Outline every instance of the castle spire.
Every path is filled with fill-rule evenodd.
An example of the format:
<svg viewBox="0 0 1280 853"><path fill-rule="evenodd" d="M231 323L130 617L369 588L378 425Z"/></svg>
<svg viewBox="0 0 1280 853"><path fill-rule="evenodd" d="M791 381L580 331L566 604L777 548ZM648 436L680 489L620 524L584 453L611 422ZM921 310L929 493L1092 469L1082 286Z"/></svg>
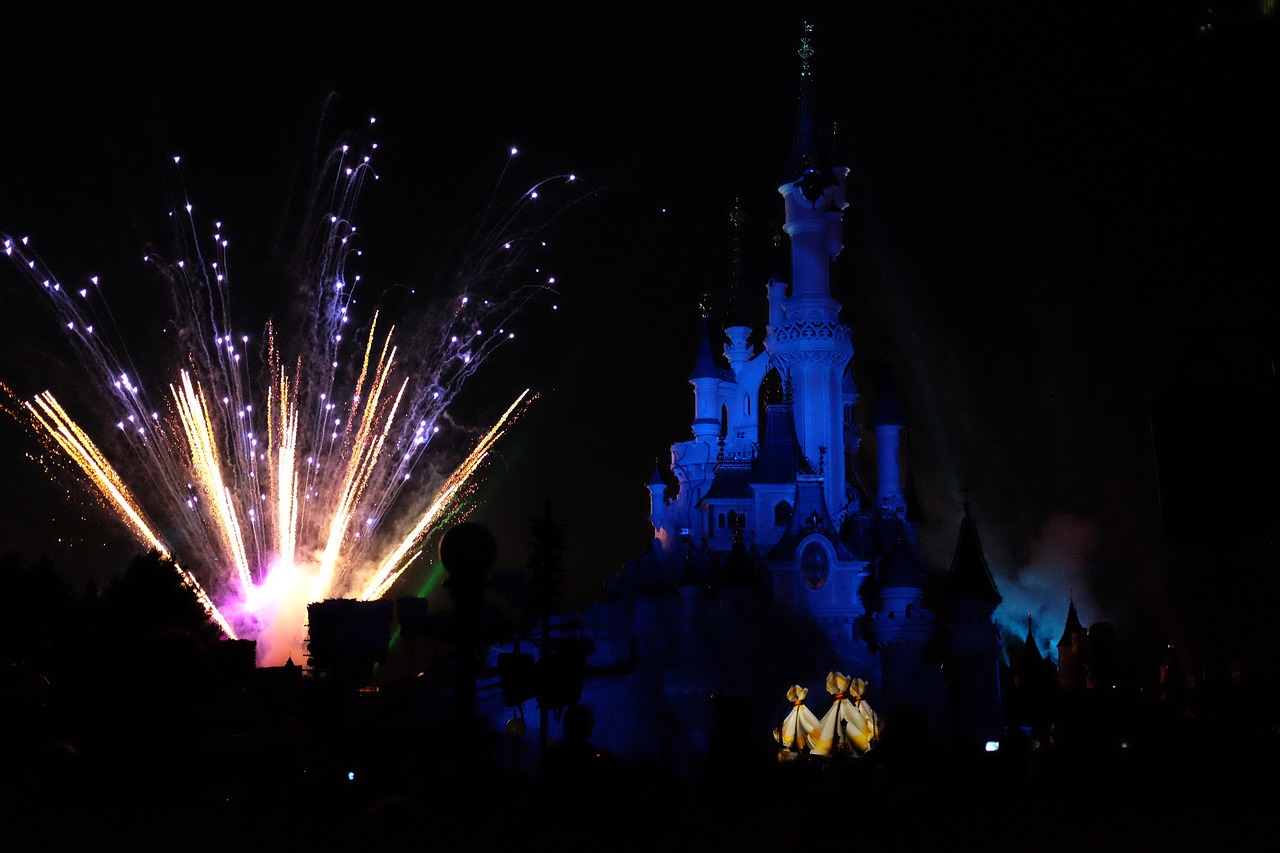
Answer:
<svg viewBox="0 0 1280 853"><path fill-rule="evenodd" d="M1088 673L1087 668L1088 642L1088 633L1080 621L1073 597L1069 602L1069 608L1063 634L1057 643L1058 657L1058 677L1060 686L1065 690L1075 690L1087 686Z"/></svg>
<svg viewBox="0 0 1280 853"><path fill-rule="evenodd" d="M962 519L954 557L944 592L947 628L944 644L950 658L958 664L949 673L953 698L960 712L952 722L957 742L977 747L998 738L1003 727L1003 707L1000 697L1000 670L1001 642L999 632L992 620L993 613L1002 600L994 582L983 551L975 522L966 505L966 513Z"/></svg>
<svg viewBox="0 0 1280 853"><path fill-rule="evenodd" d="M749 309L743 266L743 243L742 236L745 217L740 196L734 200L734 205L728 217L733 229L733 257L727 314L725 324L727 328L740 327L750 327L752 323L752 315Z"/></svg>
<svg viewBox="0 0 1280 853"><path fill-rule="evenodd" d="M1003 600L995 584L984 554L975 520L970 513L967 499L946 588L947 599L953 602L964 601L979 603L988 608L988 615Z"/></svg>
<svg viewBox="0 0 1280 853"><path fill-rule="evenodd" d="M732 381L731 371L718 365L713 354L710 342L709 322L706 307L704 306L698 350L690 381L694 388L695 400L695 417L692 427L693 436L699 440L715 443L721 433L721 420L720 387L722 382Z"/></svg>
<svg viewBox="0 0 1280 853"><path fill-rule="evenodd" d="M811 36L815 27L809 22L804 22L802 35L797 53L801 60L798 115L795 136L787 175L793 179L805 173L808 168L823 165L819 153L820 138L817 124L810 62L814 54Z"/></svg>
<svg viewBox="0 0 1280 853"><path fill-rule="evenodd" d="M1037 640L1034 633L1034 626L1032 614L1028 612L1027 617L1027 630L1024 642L1024 652L1025 660L1028 664L1041 665L1043 661L1043 657L1040 652Z"/></svg>
<svg viewBox="0 0 1280 853"><path fill-rule="evenodd" d="M1070 641L1071 637L1086 633L1084 628L1079 618L1077 609L1072 596L1069 600L1069 608L1063 634L1059 641L1059 644Z"/></svg>
<svg viewBox="0 0 1280 853"><path fill-rule="evenodd" d="M725 370L717 364L710 343L710 326L707 312L704 308L702 315L702 320L698 348L692 373L690 377L691 381L704 378L725 379Z"/></svg>
<svg viewBox="0 0 1280 853"><path fill-rule="evenodd" d="M842 215L848 204L843 191L848 168L831 169L817 153L818 143L809 65L813 53L809 38L813 26L806 25L800 53L802 64L800 110L794 155L801 161L778 190L784 199L785 221L783 228L791 243L791 289L784 295L776 284L770 288L770 323L765 345L780 375L792 378L796 431L807 459L822 470L826 506L841 509L849 502L844 431L845 391L842 377L853 352L851 329L840 320L841 305L831 295L831 264L843 248Z"/></svg>

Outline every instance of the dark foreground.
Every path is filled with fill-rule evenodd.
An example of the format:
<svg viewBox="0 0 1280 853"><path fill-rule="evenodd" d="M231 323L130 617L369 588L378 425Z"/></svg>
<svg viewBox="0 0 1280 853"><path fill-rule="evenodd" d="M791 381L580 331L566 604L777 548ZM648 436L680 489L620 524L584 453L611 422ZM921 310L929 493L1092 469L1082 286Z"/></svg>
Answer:
<svg viewBox="0 0 1280 853"><path fill-rule="evenodd" d="M749 850L839 849L865 851L969 849L991 851L1271 850L1279 824L1276 738L1242 739L1211 731L1194 740L1190 726L1160 744L1129 748L1032 749L1011 744L995 755L957 756L887 745L860 760L776 762L764 751L719 756L688 779L595 756L565 763L554 773L515 770L500 741L481 737L459 749L446 729L416 740L342 728L304 738L283 731L203 736L177 722L162 735L145 736L141 727L84 748L52 741L10 749L4 770L4 850L163 849L236 853L303 850L506 849L719 850L733 846Z"/></svg>

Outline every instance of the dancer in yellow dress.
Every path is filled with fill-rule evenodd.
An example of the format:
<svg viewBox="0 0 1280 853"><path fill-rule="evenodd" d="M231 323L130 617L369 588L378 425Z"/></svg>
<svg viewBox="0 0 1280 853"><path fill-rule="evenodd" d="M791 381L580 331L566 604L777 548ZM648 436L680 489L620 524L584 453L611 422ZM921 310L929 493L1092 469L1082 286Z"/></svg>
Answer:
<svg viewBox="0 0 1280 853"><path fill-rule="evenodd" d="M833 698L833 704L826 714L810 732L808 741L811 753L824 756L838 754L858 756L870 750L874 744L878 731L879 719L863 697L868 684L862 679L853 679L842 673L834 671L827 676L826 689Z"/></svg>
<svg viewBox="0 0 1280 853"><path fill-rule="evenodd" d="M790 687L786 697L793 707L787 716L773 733L776 741L780 744L782 753L800 753L806 750L810 731L819 724L819 719L803 704L809 690L797 684Z"/></svg>

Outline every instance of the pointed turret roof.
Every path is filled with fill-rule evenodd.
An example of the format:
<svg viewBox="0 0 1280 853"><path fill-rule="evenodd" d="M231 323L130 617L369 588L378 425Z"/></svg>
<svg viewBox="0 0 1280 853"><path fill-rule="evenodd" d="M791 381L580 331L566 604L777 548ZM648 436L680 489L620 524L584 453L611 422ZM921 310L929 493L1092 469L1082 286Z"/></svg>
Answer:
<svg viewBox="0 0 1280 853"><path fill-rule="evenodd" d="M1058 642L1059 646L1069 642L1069 638L1074 635L1085 634L1086 632L1082 624L1079 619L1076 607L1072 598L1069 603L1069 608L1066 622L1062 636Z"/></svg>
<svg viewBox="0 0 1280 853"><path fill-rule="evenodd" d="M711 349L708 319L704 313L702 320L701 334L694 366L690 379L693 380L707 378L726 379L731 378L729 370L717 364Z"/></svg>
<svg viewBox="0 0 1280 853"><path fill-rule="evenodd" d="M666 487L668 484L662 473L661 466L659 462L655 460L655 466L653 472L648 484L650 486L661 486Z"/></svg>
<svg viewBox="0 0 1280 853"><path fill-rule="evenodd" d="M846 369L841 378L841 390L842 394L856 397L859 395L859 391L851 373Z"/></svg>
<svg viewBox="0 0 1280 853"><path fill-rule="evenodd" d="M809 36L814 28L806 22L798 53L801 58L801 68L796 129L786 177L783 184L793 184L810 204L815 204L829 188L841 185L836 172L842 177L849 171L844 167L833 167L831 145L829 139L825 145L817 121L813 80L809 64L813 53Z"/></svg>
<svg viewBox="0 0 1280 853"><path fill-rule="evenodd" d="M1025 666L1038 666L1043 664L1043 656L1039 650L1038 643L1035 637L1031 615L1028 613L1027 622L1027 632L1024 642L1024 658L1023 662Z"/></svg>
<svg viewBox="0 0 1280 853"><path fill-rule="evenodd" d="M1002 601L985 558L976 524L969 512L969 506L966 502L950 572L946 584L946 598L951 601L976 601L996 606Z"/></svg>

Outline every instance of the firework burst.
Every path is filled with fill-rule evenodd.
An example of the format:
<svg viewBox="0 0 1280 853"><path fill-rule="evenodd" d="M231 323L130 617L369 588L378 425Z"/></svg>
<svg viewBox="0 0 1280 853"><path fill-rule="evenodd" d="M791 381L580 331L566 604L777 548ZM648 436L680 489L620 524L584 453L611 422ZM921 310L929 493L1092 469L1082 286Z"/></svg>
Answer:
<svg viewBox="0 0 1280 853"><path fill-rule="evenodd" d="M115 425L109 438L77 422L50 390L10 406L141 544L166 556L227 636L257 639L260 663L277 663L302 650L307 603L333 597L377 598L385 595L445 522L467 512L471 479L499 437L532 398L527 390L517 398L450 475L428 474L428 451L462 385L497 347L514 337L506 324L525 303L553 293L554 280L534 264L530 251L546 245L536 236L562 206L544 197L575 179L560 175L525 191L513 205L486 209L449 293L439 294L431 318L401 317L401 330L375 311L358 321L354 308L359 277L349 270L360 254L353 215L362 184L373 176L370 145L358 151L346 144L335 150L328 164L333 175L314 237L313 265L298 289L303 319L291 324L290 347L269 321L257 336L244 332L233 320L226 240L219 222L204 241L190 202L171 214L177 226L177 261L150 252L143 260L160 275L172 304L156 319L178 344L158 368L150 366L157 353L128 346L96 276L80 286L63 286L23 238L3 237L3 250L38 287L81 358L100 426ZM146 387L158 369L159 391Z"/></svg>

